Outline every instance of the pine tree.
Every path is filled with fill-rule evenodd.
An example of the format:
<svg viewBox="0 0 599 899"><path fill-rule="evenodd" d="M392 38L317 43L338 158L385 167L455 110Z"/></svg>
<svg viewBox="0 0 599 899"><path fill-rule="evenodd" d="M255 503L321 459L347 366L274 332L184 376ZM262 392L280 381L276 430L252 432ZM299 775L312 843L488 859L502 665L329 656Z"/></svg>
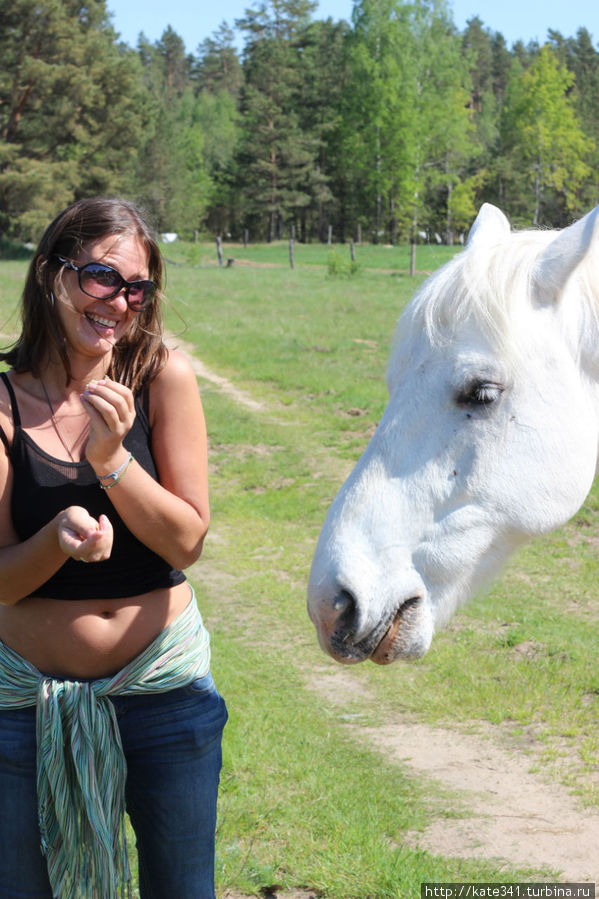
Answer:
<svg viewBox="0 0 599 899"><path fill-rule="evenodd" d="M203 132L204 138L203 161L210 183L210 190L207 213L203 223L214 233L219 234L233 230L237 214L238 192L235 187L238 182L235 158L240 137L239 101L243 77L241 65L234 43L234 32L224 21L217 31L198 46L192 65L192 82L196 93L198 122Z"/></svg>
<svg viewBox="0 0 599 899"><path fill-rule="evenodd" d="M204 40L197 48L192 68L192 75L197 91L206 90L215 95L219 94L223 90L227 91L232 97L238 98L243 80L243 75L239 58L234 45L234 33L226 22L222 22L218 30L210 37Z"/></svg>
<svg viewBox="0 0 599 899"><path fill-rule="evenodd" d="M204 132L191 79L192 58L187 57L182 39L169 27L155 44L150 44L143 35L139 38L138 48L146 89L143 111L144 119L143 138L135 184L135 193L149 210L159 230L180 233L189 237L201 226L206 214L211 186L204 159Z"/></svg>
<svg viewBox="0 0 599 899"><path fill-rule="evenodd" d="M301 129L298 105L302 76L302 54L307 37L307 26L316 4L313 0L269 0L256 9L246 10L246 17L235 24L247 35L243 64L245 79L241 103L244 131L239 163L246 190L246 222L253 218L258 228L260 221L266 220L266 238L271 240L282 236L284 224L293 224L304 209L310 204L313 185L319 180L315 162L318 149L318 139L314 132Z"/></svg>
<svg viewBox="0 0 599 899"><path fill-rule="evenodd" d="M4 60L0 74L0 229L27 240L35 240L49 219L64 205L81 195L122 189L126 184L126 172L139 138L139 73L134 53L116 42L116 35L110 25L104 0L92 0L84 4L70 0L0 0L0 41Z"/></svg>

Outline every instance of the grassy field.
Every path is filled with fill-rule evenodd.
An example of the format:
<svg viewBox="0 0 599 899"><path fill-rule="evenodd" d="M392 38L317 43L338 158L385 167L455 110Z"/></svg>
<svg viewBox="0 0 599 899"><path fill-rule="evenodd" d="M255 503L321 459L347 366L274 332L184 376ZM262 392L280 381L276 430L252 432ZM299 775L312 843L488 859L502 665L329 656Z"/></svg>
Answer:
<svg viewBox="0 0 599 899"><path fill-rule="evenodd" d="M288 267L290 263L290 249L288 241L276 241L269 244L249 244L245 248L243 244L222 242L223 263L233 260L233 265L276 266ZM355 263L358 269L398 272L409 271L411 249L408 245L360 244L354 246ZM298 268L313 267L333 268L342 274L349 268L351 260L350 244L303 244L294 242L294 263ZM216 243L199 242L195 244L174 242L164 248L165 257L172 263L209 266L218 264ZM417 248L416 259L416 269L424 271L434 270L454 254L455 248L438 245L422 245Z"/></svg>
<svg viewBox="0 0 599 899"><path fill-rule="evenodd" d="M213 522L203 556L190 573L213 638L213 669L231 713L225 739L217 857L219 891L310 888L328 899L402 899L419 896L421 881L513 881L529 879L526 871L511 871L489 864L445 858L409 848L406 834L421 829L435 816L459 813L398 764L385 763L347 730L347 721L356 714L365 725L399 714L446 726L469 728L482 721L498 726L515 747L525 743L531 759L591 805L598 805L597 775L599 676L596 663L599 628L595 590L599 496L596 488L572 523L522 551L487 596L463 610L422 661L381 669L369 664L346 669L354 687L335 710L311 689L312 680L335 665L320 652L305 611L305 591L311 556L328 505L375 427L385 405L384 370L396 317L421 277L407 277L407 249L357 248L358 272L330 263L331 252L349 254L348 248L296 247L296 269L286 265L286 246L224 249L237 262L230 268L218 268L213 246L173 244L164 248L169 261L167 324L208 366L261 404L259 411L238 404L209 382L201 384L209 429ZM14 332L13 311L25 270L24 261L0 262L1 331ZM431 270L447 258L447 248L419 248L418 269ZM532 652L515 651L526 642Z"/></svg>

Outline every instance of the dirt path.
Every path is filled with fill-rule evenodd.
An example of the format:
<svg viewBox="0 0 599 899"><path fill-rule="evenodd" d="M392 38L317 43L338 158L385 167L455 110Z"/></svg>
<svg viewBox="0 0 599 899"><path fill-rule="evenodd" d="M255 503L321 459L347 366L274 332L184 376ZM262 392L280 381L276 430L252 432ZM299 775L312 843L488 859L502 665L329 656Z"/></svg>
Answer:
<svg viewBox="0 0 599 899"><path fill-rule="evenodd" d="M377 727L362 727L351 717L345 726L363 746L365 742L388 760L399 762L414 773L431 779L433 790L455 791L457 817L439 816L424 833L410 833L410 845L441 855L501 860L504 864L537 870L553 869L557 880L568 882L599 881L599 813L585 810L565 788L530 771L535 759L502 746L496 728L477 726L477 734L428 726L414 721L386 717ZM308 685L333 708L342 708L347 696L356 696L356 684L345 668L333 668L311 679ZM370 716L374 700L361 688L365 710Z"/></svg>
<svg viewBox="0 0 599 899"><path fill-rule="evenodd" d="M425 831L409 834L410 844L442 856L498 860L507 867L519 867L531 870L530 880L539 879L541 871L552 870L554 879L564 882L599 882L599 813L581 808L580 802L563 787L531 772L535 758L505 747L498 728L477 726L477 734L429 726L418 722L386 717L377 727L360 726L354 717L341 714L347 697L355 698L356 683L348 669L323 660L322 670L311 675L306 685L335 710L351 735L360 745L369 744L374 752L405 767L416 775L430 778L433 793L451 791L454 797L451 808L457 817L440 814ZM213 373L193 356L192 349L178 342L179 347L189 354L198 375L241 404L256 411L267 411L225 379ZM313 892L272 893L262 899L315 899ZM361 698L370 717L375 703L360 684ZM226 892L221 899L249 899L236 892Z"/></svg>
<svg viewBox="0 0 599 899"><path fill-rule="evenodd" d="M201 379L207 381L223 393L242 406L256 412L265 410L263 404L251 398L225 378L217 374L210 369L199 359L194 354L194 346L182 340L171 334L166 334L165 343L169 348L178 349L187 355L190 360L196 374Z"/></svg>

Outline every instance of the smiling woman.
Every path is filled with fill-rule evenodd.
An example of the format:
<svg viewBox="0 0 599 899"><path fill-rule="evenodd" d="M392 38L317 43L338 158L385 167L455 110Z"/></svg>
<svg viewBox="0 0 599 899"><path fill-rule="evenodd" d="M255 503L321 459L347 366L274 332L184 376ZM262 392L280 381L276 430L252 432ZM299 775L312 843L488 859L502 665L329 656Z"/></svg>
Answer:
<svg viewBox="0 0 599 899"><path fill-rule="evenodd" d="M3 358L11 367L0 382L0 545L0 843L0 895L75 898L85 895L116 896L130 879L124 837L125 792L138 846L141 894L212 899L216 803L226 709L210 677L209 638L183 570L199 557L209 521L205 424L194 372L185 358L162 344L161 303L162 264L157 244L139 210L128 202L99 198L77 202L50 224L31 263L23 295L21 336Z"/></svg>
<svg viewBox="0 0 599 899"><path fill-rule="evenodd" d="M74 327L78 330L82 324L90 324L92 329L85 328L81 336L89 338L94 336L91 332L109 342L108 351L134 328L137 314L151 306L157 287L155 282L141 277L147 268L147 252L135 235L124 234L117 236L110 236L86 245L79 254L78 264L56 253L49 262L60 265L58 284L62 289L56 295L58 314L72 353L79 347L73 335L68 332ZM115 266L131 274L132 280L126 280ZM97 355L97 350L94 343L92 354ZM111 359L110 355L107 359L108 366Z"/></svg>

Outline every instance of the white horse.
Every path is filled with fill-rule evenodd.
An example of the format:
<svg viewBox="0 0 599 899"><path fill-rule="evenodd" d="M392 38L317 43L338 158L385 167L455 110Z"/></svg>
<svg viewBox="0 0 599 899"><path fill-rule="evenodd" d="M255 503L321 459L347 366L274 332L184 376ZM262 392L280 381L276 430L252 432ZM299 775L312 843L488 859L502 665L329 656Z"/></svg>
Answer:
<svg viewBox="0 0 599 899"><path fill-rule="evenodd" d="M373 438L329 510L315 552L308 589L308 608L322 647L339 661L350 663L370 659L380 664L425 655L434 634L524 540L562 525L581 507L592 485L597 466L599 430L599 207L563 232L511 231L507 218L497 208L485 204L472 227L466 248L426 281L400 318L387 376L389 402Z"/></svg>

